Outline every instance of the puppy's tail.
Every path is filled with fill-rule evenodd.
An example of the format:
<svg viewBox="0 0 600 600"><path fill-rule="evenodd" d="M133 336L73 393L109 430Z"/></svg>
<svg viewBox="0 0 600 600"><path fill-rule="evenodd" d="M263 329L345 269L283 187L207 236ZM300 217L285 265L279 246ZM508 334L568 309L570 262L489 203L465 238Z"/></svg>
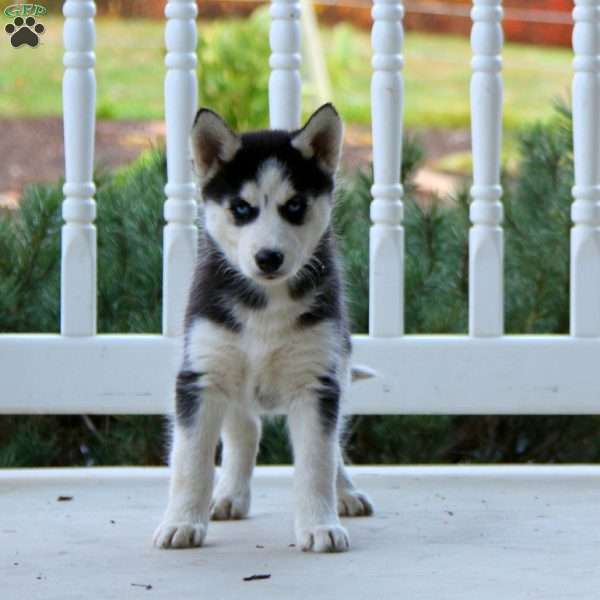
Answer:
<svg viewBox="0 0 600 600"><path fill-rule="evenodd" d="M351 378L352 382L372 378L377 376L376 371L375 371L369 367L362 365L355 365L351 367Z"/></svg>

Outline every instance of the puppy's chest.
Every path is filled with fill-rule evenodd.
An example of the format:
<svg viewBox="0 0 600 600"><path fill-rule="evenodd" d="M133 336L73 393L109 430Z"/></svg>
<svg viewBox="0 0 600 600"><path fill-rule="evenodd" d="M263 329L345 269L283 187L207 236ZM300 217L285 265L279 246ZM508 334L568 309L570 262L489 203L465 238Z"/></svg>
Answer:
<svg viewBox="0 0 600 600"><path fill-rule="evenodd" d="M239 334L239 347L246 355L249 360L263 360L275 352L294 341L308 340L316 333L301 330L298 325L299 316L308 309L308 302L295 302L283 299L271 300L268 306L261 310L250 309L239 306L235 308L236 317L241 326L241 330Z"/></svg>
<svg viewBox="0 0 600 600"><path fill-rule="evenodd" d="M315 371L314 363L322 364L327 362L326 356L328 343L321 328L301 328L298 324L299 317L308 307L302 302L281 302L264 311L242 311L247 314L239 314L243 329L240 335L239 348L244 357L244 379L242 394L246 401L257 405L264 410L278 408L286 395L292 394L308 380L307 374Z"/></svg>
<svg viewBox="0 0 600 600"><path fill-rule="evenodd" d="M277 409L315 383L330 367L339 345L334 324L325 322L311 327L299 326L299 317L310 307L310 298L297 301L276 298L263 310L235 307L235 316L241 327L239 332L233 333L203 320L196 328L197 334L190 336L190 355L197 357L195 368L205 373L213 384L223 390L230 399L240 401L261 411L267 411Z"/></svg>

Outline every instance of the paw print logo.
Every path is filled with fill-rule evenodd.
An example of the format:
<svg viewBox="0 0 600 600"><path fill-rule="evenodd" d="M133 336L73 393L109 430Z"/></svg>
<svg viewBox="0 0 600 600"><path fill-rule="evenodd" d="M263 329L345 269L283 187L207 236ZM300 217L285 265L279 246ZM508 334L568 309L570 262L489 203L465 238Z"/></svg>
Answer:
<svg viewBox="0 0 600 600"><path fill-rule="evenodd" d="M11 45L16 48L25 44L35 48L39 42L39 35L44 33L45 27L40 23L36 23L34 17L30 16L24 19L18 15L12 23L6 24L5 31L10 37Z"/></svg>

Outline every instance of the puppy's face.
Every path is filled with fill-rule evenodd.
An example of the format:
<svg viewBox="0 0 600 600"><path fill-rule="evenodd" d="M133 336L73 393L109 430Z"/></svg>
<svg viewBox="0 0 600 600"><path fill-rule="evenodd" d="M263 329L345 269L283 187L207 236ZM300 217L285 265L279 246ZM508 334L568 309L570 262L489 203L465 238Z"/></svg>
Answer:
<svg viewBox="0 0 600 600"><path fill-rule="evenodd" d="M239 135L230 130L218 115L205 109L198 112L192 133L192 140L195 163L201 177L206 229L230 262L246 276L265 285L283 281L295 275L309 260L330 222L333 199L334 177L337 168L342 138L341 120L332 105L324 105L311 117L303 128L295 132L273 131L269 130Z"/></svg>

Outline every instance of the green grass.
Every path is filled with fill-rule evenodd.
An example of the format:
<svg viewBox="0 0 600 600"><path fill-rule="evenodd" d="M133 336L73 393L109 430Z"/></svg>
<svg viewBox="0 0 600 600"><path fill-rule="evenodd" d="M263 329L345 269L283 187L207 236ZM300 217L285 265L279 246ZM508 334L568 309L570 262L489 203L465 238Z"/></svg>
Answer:
<svg viewBox="0 0 600 600"><path fill-rule="evenodd" d="M470 48L466 39L453 37L426 36L421 34L407 35L405 55L406 59L406 87L407 91L406 118L407 122L462 126L469 124L469 108L468 104ZM571 64L572 56L570 50L518 44L507 44L503 52L504 100L504 124L507 129L518 128L534 120L549 118L553 113L552 102L557 97L565 97L568 93L572 75Z"/></svg>
<svg viewBox="0 0 600 600"><path fill-rule="evenodd" d="M469 125L469 89L471 49L467 38L410 32L405 35L404 54L405 123L410 126L465 127ZM518 44L506 44L503 53L503 72L505 93L504 124L507 129L516 129L533 120L546 119L552 115L552 101L557 97L565 97L568 93L572 74L571 65L572 55L568 49L542 47ZM370 82L370 65L371 49L368 35L344 25L334 28L332 34L322 37L328 53L330 69L340 108L346 119L358 122L369 122Z"/></svg>
<svg viewBox="0 0 600 600"><path fill-rule="evenodd" d="M163 25L160 21L99 19L97 23L97 109L99 118L124 119L160 119L163 115L163 96L164 56ZM408 32L405 39L405 121L408 126L466 127L469 122L468 94L470 71L470 46L466 38ZM36 49L25 47L15 50L5 45L0 54L0 117L21 117L61 114L62 42L62 18L49 16L45 22L47 29L42 45ZM571 52L565 49L507 44L504 50L505 105L504 118L506 128L515 129L532 120L543 119L551 115L551 99L567 95L571 77ZM370 63L371 53L369 35L344 24L324 31L323 39L334 90L334 99L347 121L361 123L370 122ZM199 23L199 34L210 38L214 23ZM310 98L305 98L307 112L311 107Z"/></svg>
<svg viewBox="0 0 600 600"><path fill-rule="evenodd" d="M130 119L156 119L162 117L163 107L162 79L164 75L164 56L163 29L160 23L146 20L116 20L98 19L96 53L97 109L99 118ZM61 84L63 72L62 59L62 19L58 17L45 18L46 32L42 39L43 44L35 49L24 47L14 50L6 45L0 53L0 117L19 117L61 115Z"/></svg>

